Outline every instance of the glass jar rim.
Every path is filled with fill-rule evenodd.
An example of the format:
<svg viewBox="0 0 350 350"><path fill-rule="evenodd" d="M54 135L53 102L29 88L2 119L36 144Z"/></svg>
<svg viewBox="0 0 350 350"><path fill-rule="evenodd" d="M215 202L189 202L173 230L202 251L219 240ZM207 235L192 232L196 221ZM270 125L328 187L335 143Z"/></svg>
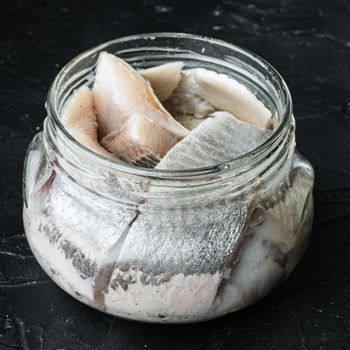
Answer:
<svg viewBox="0 0 350 350"><path fill-rule="evenodd" d="M262 157L269 152L271 145L275 144L280 138L284 131L288 132L292 118L292 101L289 89L284 80L275 68L261 57L250 51L222 40L204 36L184 33L170 32L159 32L157 33L148 33L132 35L119 38L109 41L87 50L77 56L68 62L60 71L55 78L50 87L48 92L46 105L48 116L66 139L79 149L80 152L91 161L114 170L131 175L137 176L164 179L179 178L190 178L216 174L233 169L239 169L247 166L259 157ZM134 40L143 39L155 40L158 38L190 39L192 40L201 41L206 44L213 44L221 46L237 52L265 66L274 76L284 96L284 109L278 126L267 140L256 148L249 152L225 162L219 163L212 166L199 168L175 170L155 169L142 167L112 160L96 153L86 147L77 141L66 129L63 125L60 119L55 105L53 102L58 83L63 76L76 64L86 57L92 55L105 49L112 44L116 44Z"/></svg>

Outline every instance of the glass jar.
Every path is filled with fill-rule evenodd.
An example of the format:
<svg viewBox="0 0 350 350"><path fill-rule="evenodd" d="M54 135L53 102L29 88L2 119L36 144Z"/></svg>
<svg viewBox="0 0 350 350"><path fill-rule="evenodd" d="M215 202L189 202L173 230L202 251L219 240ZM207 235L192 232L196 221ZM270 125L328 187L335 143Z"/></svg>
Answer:
<svg viewBox="0 0 350 350"><path fill-rule="evenodd" d="M192 35L172 33L160 33L127 37L112 41L81 54L66 65L55 79L49 91L46 106L48 115L44 123L44 131L35 136L28 149L24 172L24 222L27 238L34 255L44 270L61 288L80 301L110 314L131 319L155 322L191 322L211 319L241 309L264 297L287 277L296 265L305 249L312 225L313 209L312 190L314 178L312 165L295 150L295 126L290 95L286 84L274 68L257 56L238 47L218 40ZM98 55L103 49L126 60L136 68L145 68L172 61L183 61L186 68L202 67L232 76L245 85L270 109L278 125L270 139L252 152L223 164L206 168L181 171L170 171L141 168L112 161L96 154L78 143L67 133L60 120L62 107L74 89L84 84L91 85Z"/></svg>

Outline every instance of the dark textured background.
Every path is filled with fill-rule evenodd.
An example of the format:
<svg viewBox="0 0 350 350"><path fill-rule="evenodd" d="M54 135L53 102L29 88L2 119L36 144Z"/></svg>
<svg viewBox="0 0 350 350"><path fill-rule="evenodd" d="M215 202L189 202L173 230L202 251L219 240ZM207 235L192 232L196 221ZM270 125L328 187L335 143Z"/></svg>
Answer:
<svg viewBox="0 0 350 350"><path fill-rule="evenodd" d="M345 0L323 1L310 1L300 0L240 2L222 1L217 2L189 0L173 2L145 0L141 1L134 0L109 2L103 1L1 1L0 20L0 165L0 349L284 349L350 349L350 106L350 2ZM288 82L294 101L294 113L297 120L297 141L299 150L313 162L317 176L315 189L316 211L315 223L311 242L303 260L287 282L267 299L239 313L207 323L183 326L163 326L128 322L107 316L79 303L59 289L43 272L32 256L23 233L21 213L21 175L24 152L33 135L40 129L45 115L44 104L48 86L63 64L82 51L113 38L137 33L157 31L176 31L202 34L223 39L254 51L274 65Z"/></svg>

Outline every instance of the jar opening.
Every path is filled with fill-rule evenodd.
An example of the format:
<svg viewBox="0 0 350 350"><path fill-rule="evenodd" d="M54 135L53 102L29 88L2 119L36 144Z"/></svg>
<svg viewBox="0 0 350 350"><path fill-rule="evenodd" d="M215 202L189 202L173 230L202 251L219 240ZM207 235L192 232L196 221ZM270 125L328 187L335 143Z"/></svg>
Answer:
<svg viewBox="0 0 350 350"><path fill-rule="evenodd" d="M72 150L92 163L131 175L161 179L182 178L190 178L230 171L240 172L253 167L258 162L268 157L272 150L277 148L288 136L292 120L292 103L289 89L281 76L271 65L257 55L239 47L220 40L202 36L180 33L150 33L125 37L108 42L87 51L81 54L69 62L59 73L49 89L46 107L48 112L49 125L65 139L66 143L70 145ZM193 67L197 62L212 68L216 67L228 73L242 74L241 78L248 82L255 78L256 89L267 98L276 105L275 114L280 122L268 140L250 152L223 163L208 167L183 170L166 170L145 168L108 159L95 153L79 143L70 135L60 121L60 110L72 90L78 86L90 81L100 51L108 51L120 56L134 66L144 68L151 65L155 65L159 62L163 63L167 60L179 60L179 58L190 60ZM273 96L267 96L273 90Z"/></svg>

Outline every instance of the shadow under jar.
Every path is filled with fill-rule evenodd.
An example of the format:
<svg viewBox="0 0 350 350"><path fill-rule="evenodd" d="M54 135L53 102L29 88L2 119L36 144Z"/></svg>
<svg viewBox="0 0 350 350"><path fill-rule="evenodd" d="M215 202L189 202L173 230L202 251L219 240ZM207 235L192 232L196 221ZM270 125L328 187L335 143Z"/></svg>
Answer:
<svg viewBox="0 0 350 350"><path fill-rule="evenodd" d="M153 322L191 322L211 319L241 309L264 297L287 277L296 265L305 249L312 224L313 211L312 190L314 179L312 165L295 151L295 123L292 113L291 99L286 84L275 70L259 57L240 48L221 41L192 35L160 33L122 38L109 42L82 54L67 64L57 76L49 91L44 131L35 136L27 152L24 177L24 222L27 239L36 258L44 270L60 287L80 301L109 314L131 319ZM62 107L75 88L85 84L92 86L97 57L101 51L108 51L126 60L136 68L145 68L173 61L183 61L186 68L202 67L231 76L249 88L270 110L278 125L270 139L253 151L229 162L208 168L180 171L147 169L111 161L92 152L76 142L63 127L60 120Z"/></svg>

